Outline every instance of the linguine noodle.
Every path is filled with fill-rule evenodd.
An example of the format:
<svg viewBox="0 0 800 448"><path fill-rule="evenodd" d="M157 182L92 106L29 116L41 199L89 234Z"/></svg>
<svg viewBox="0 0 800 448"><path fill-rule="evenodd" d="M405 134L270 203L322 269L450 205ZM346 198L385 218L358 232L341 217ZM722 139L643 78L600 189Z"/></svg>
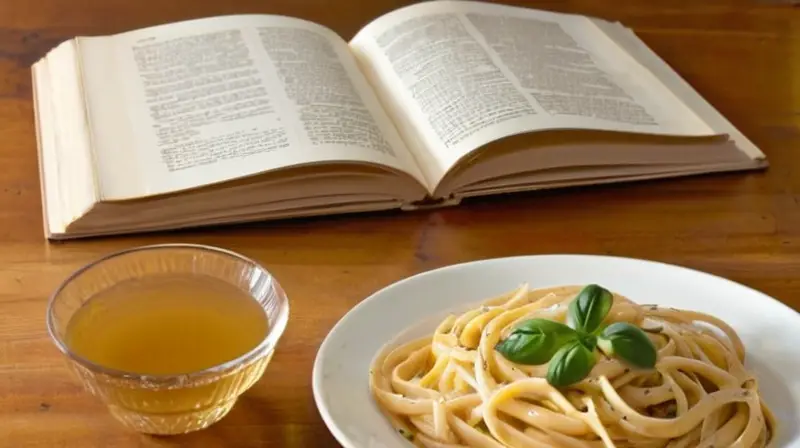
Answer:
<svg viewBox="0 0 800 448"><path fill-rule="evenodd" d="M745 348L735 331L721 320L703 313L637 304L617 294L605 322L627 322L641 327L658 349L655 369L637 369L596 351L596 363L586 379L565 388L554 388L546 379L547 365L519 365L506 360L494 347L509 334L513 326L524 319L543 318L565 323L568 304L581 289L577 285L531 291L527 284L458 315L451 315L442 320L431 336L396 346L386 346L374 360L370 372L370 387L378 405L399 432L419 447L540 448L612 448L635 447L748 448L769 446L775 435L775 419L759 394L758 381L744 367Z"/></svg>

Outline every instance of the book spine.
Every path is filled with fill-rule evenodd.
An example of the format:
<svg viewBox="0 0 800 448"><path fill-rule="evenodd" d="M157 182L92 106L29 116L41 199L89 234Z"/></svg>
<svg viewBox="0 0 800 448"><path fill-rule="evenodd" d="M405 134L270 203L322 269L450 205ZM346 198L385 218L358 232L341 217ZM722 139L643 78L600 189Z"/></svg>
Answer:
<svg viewBox="0 0 800 448"><path fill-rule="evenodd" d="M401 207L401 211L412 211L429 209L433 209L456 206L460 204L462 198L451 195L451 196L444 198L437 198L427 197L421 200L403 204Z"/></svg>

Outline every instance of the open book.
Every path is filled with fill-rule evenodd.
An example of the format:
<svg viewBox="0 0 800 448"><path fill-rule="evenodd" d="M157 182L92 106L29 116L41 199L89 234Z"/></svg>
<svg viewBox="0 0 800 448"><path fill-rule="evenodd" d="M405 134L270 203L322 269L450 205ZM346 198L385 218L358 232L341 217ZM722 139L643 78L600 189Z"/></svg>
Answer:
<svg viewBox="0 0 800 448"><path fill-rule="evenodd" d="M348 42L327 28L301 19L268 15L240 15L206 18L157 26L110 36L78 37L58 45L32 67L46 237L59 239L336 213L454 205L466 197L527 190L761 168L767 165L765 156L628 29L619 24L593 18L477 2L441 0L407 6L373 20Z"/></svg>

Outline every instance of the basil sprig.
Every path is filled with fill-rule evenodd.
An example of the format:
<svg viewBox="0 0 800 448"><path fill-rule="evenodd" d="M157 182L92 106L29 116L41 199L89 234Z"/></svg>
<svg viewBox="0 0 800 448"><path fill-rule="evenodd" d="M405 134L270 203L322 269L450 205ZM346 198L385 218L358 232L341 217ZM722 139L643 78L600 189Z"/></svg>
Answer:
<svg viewBox="0 0 800 448"><path fill-rule="evenodd" d="M657 355L656 347L641 329L629 323L619 322L604 327L603 323L613 304L613 294L601 286L591 284L584 287L568 306L567 325L547 319L538 318L524 321L515 326L507 338L498 342L495 348L509 361L525 365L540 365L548 363L547 380L554 387L565 387L580 381L590 373L596 362L594 350L598 348L609 357L616 357L636 368L649 369L655 366Z"/></svg>

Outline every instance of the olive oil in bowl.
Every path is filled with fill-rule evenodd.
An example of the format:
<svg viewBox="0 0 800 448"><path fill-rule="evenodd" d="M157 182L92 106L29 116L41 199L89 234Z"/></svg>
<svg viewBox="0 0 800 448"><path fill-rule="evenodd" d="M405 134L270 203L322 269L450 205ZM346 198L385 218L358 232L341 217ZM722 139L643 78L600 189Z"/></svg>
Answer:
<svg viewBox="0 0 800 448"><path fill-rule="evenodd" d="M233 360L256 348L268 333L268 318L261 305L241 289L214 277L185 274L165 274L121 282L95 295L82 305L68 323L65 341L73 353L95 364L111 369L145 375L178 375L201 371Z"/></svg>

